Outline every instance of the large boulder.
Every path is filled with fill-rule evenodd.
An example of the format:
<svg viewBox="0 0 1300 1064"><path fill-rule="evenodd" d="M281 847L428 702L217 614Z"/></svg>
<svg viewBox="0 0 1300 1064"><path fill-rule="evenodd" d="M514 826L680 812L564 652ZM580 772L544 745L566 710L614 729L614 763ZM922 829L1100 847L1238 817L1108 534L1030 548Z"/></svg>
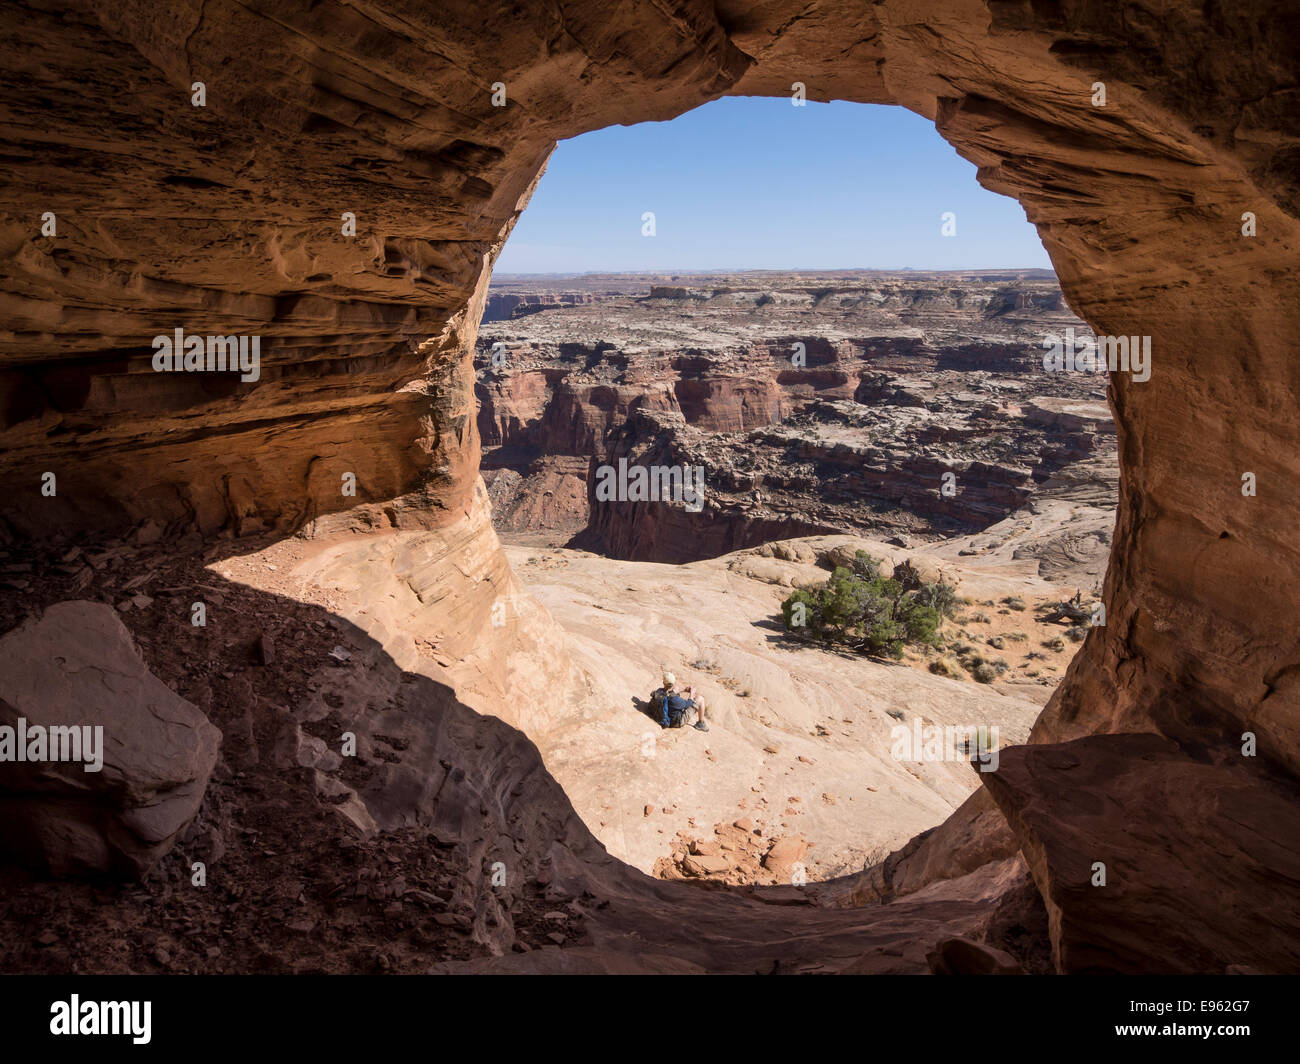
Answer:
<svg viewBox="0 0 1300 1064"><path fill-rule="evenodd" d="M1300 787L1256 758L1244 757L1232 749L1184 751L1168 739L1152 734L1095 735L1067 743L1013 747L1003 750L998 770L980 777L1018 840L1047 909L1054 962L1063 973L1220 973L1242 965L1270 974L1300 972Z"/></svg>
<svg viewBox="0 0 1300 1064"><path fill-rule="evenodd" d="M96 602L61 602L0 638L0 793L0 852L58 876L97 872L138 878L167 852L198 811L217 757L221 734L199 709L177 695L150 672L113 608ZM53 729L77 729L86 746L60 742L58 752L49 740ZM25 751L43 760L17 760L16 740L26 736ZM52 760L55 752L81 760Z"/></svg>
<svg viewBox="0 0 1300 1064"><path fill-rule="evenodd" d="M939 941L927 955L927 962L933 975L1010 975L1025 974L1019 962L1006 952L962 936L952 936Z"/></svg>

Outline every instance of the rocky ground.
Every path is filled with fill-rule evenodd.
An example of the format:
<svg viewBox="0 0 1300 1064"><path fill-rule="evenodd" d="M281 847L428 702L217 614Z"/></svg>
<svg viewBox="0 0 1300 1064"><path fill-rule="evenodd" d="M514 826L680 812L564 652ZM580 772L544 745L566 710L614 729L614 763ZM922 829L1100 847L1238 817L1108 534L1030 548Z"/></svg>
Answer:
<svg viewBox="0 0 1300 1064"><path fill-rule="evenodd" d="M868 854L840 846L859 817L850 760L808 715L832 724L828 666L869 674L883 668L802 647L794 674L822 688L805 708L761 676L747 695L728 688L722 664L695 662L717 707L715 732L661 732L660 759L639 763L671 771L663 807L645 811L646 789L663 783L628 756L628 739L640 750L647 724L626 688L602 716L573 688L555 705L516 706L538 742L459 703L451 685L484 699L492 685L453 649L410 658L419 672L402 671L395 612L375 613L375 604L412 575L376 584L375 539L437 557L447 552L426 533L217 543L160 544L144 526L132 538L5 547L1 655L45 670L51 661L29 638L32 626L63 617L53 675L83 676L94 654L69 614L101 611L117 629L115 660L130 659L221 730L221 747L192 821L138 883L105 873L60 880L7 864L0 903L0 967L9 972L385 972L500 970L505 958L539 954L507 970L641 971L833 971L872 952L871 971L927 971L926 951L955 934L1009 946L1006 923L1042 922L1033 897L990 907L981 900L995 883L1019 899L1029 880L1007 861L936 899L902 903L875 922L817 907L794 866L806 857L812 883L835 869L853 871ZM694 844L695 883L736 891L777 882L796 893L756 900L747 894L700 908L680 895L648 907L647 882L605 850L660 868L689 845L681 832L704 836L722 811L748 807L754 820L744 848L763 869L752 878L709 868L707 838ZM861 798L875 798L881 819L868 835L904 839L916 825L932 823L974 786L967 765L926 766L916 776L878 760ZM1020 738L1037 705L964 683L953 704L988 705ZM779 586L715 562L713 566L760 623ZM544 622L512 614L509 626L530 660L567 655ZM636 794L639 834L595 813L596 794ZM418 617L457 615L448 577L434 575L420 585L436 605ZM45 840L56 849L75 837L77 809L52 796L48 809L66 826ZM873 698L856 725L838 723L864 743L880 728ZM10 673L2 696L25 711L37 695ZM585 556L610 579L630 579L614 569L667 569ZM782 792L779 811L746 779L758 741L760 791ZM588 684L587 643L575 632L576 680ZM960 685L912 670L894 669L920 685ZM98 690L96 702L120 713L113 681ZM365 593L330 581L339 571L361 576ZM337 754L345 730L359 738L355 758ZM205 627L189 623L196 598L209 607ZM1041 946L1018 954L1026 965L1041 964ZM684 792L670 783L686 774L700 781ZM61 692L47 684L40 700L57 704ZM728 707L723 693L746 700L741 712ZM692 905L689 934L677 914Z"/></svg>
<svg viewBox="0 0 1300 1064"><path fill-rule="evenodd" d="M476 957L575 942L582 935L575 895L548 889L543 875L481 888L466 835L454 824L377 825L354 796L369 786L385 790L384 772L406 760L420 778L432 772L395 728L383 730L344 766L325 752L354 721L356 687L395 710L420 700L363 633L316 603L280 594L275 563L243 552L258 542L160 544L146 535L93 542L11 545L0 553L0 631L11 633L55 602L103 603L121 620L117 645L96 648L115 661L135 655L167 687L199 709L222 733L221 751L194 822L140 883L105 874L59 881L8 863L0 865L0 970L7 972L420 972L434 962ZM191 604L197 598L209 608L207 626L191 625ZM472 927L491 909L492 947ZM76 663L76 631L67 631L65 655ZM261 590L230 577L260 572ZM299 556L310 545L298 540L278 543ZM14 796L6 787L0 803L11 817ZM193 862L203 863L206 884L195 884Z"/></svg>

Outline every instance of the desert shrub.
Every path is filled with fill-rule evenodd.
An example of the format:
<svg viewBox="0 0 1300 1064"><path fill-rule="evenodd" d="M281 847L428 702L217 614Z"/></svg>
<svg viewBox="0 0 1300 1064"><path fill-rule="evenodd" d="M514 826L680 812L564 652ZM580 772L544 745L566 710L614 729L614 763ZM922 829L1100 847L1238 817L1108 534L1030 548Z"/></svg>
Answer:
<svg viewBox="0 0 1300 1064"><path fill-rule="evenodd" d="M781 605L783 623L787 631L815 641L843 645L870 655L902 658L904 645L939 647L943 612L930 603L946 601L943 593L935 594L926 583L909 591L901 580L880 576L879 561L863 551L857 551L850 567L838 566L822 588L794 591Z"/></svg>
<svg viewBox="0 0 1300 1064"><path fill-rule="evenodd" d="M1045 648L1057 651L1064 650L1065 646L1064 640L1061 637L1057 636L1045 641L1040 644Z"/></svg>
<svg viewBox="0 0 1300 1064"><path fill-rule="evenodd" d="M950 618L954 615L957 603L956 596L952 586L941 581L936 583L926 584L922 583L915 590L914 600L919 604L934 609L941 617Z"/></svg>
<svg viewBox="0 0 1300 1064"><path fill-rule="evenodd" d="M892 578L899 582L904 591L914 591L920 588L922 584L919 572L907 560L895 566Z"/></svg>
<svg viewBox="0 0 1300 1064"><path fill-rule="evenodd" d="M955 679L964 679L964 670L958 660L951 655L944 655L928 663L929 671L935 674Z"/></svg>
<svg viewBox="0 0 1300 1064"><path fill-rule="evenodd" d="M1081 642L1087 637L1090 627L1086 625L1077 625L1069 628L1066 632L1067 638L1074 642Z"/></svg>
<svg viewBox="0 0 1300 1064"><path fill-rule="evenodd" d="M916 596L898 598L895 607L895 617L902 624L906 634L906 641L917 645L934 646L938 644L938 630L942 621L942 616L939 610L930 605L921 603Z"/></svg>
<svg viewBox="0 0 1300 1064"><path fill-rule="evenodd" d="M1027 609L1025 602L1019 596L1010 596L1002 598L1001 602L1012 610L1023 611Z"/></svg>
<svg viewBox="0 0 1300 1064"><path fill-rule="evenodd" d="M996 668L986 663L980 665L973 671L972 675L977 682L987 684L992 683L998 674Z"/></svg>

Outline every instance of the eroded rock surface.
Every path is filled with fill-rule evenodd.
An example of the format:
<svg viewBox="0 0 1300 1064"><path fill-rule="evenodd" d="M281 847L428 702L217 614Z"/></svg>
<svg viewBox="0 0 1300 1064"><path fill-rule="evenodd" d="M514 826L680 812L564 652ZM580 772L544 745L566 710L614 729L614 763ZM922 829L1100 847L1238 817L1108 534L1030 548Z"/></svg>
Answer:
<svg viewBox="0 0 1300 1064"><path fill-rule="evenodd" d="M1300 809L1296 786L1237 750L1201 750L1193 756L1156 735L1094 735L1063 744L1023 746L1007 751L997 773L988 774L985 785L1013 829L1047 907L1056 970L1071 973L1222 973L1235 964L1267 972L1292 972L1300 968ZM1232 901L1250 897L1249 906Z"/></svg>
<svg viewBox="0 0 1300 1064"><path fill-rule="evenodd" d="M1300 332L1300 176L1295 29L1262 0L1218 10L1194 2L1089 5L929 0L681 3L525 4L509 19L489 20L468 0L423 7L312 5L78 0L57 9L12 4L5 17L0 140L8 180L0 197L0 471L6 528L67 550L71 536L126 528L169 545L185 532L289 530L360 504L357 527L441 527L459 522L475 490L478 446L470 358L491 265L556 140L615 122L666 119L724 93L784 96L801 80L812 98L900 104L930 118L990 188L1017 197L1045 241L1070 307L1101 333L1152 336L1152 380L1110 379L1122 474L1113 562L1103 589L1108 625L1091 635L1032 737L1052 744L1101 733L1158 733L1183 752L1111 765L1136 796L1163 777L1181 802L1191 780L1228 803L1251 790L1234 775L1205 771L1193 753L1256 733L1260 761L1292 780L1300 773L1300 655L1291 624L1299 585L1294 357ZM607 954L645 958L650 940L680 961L716 970L840 970L867 946L867 970L928 970L924 954L946 937L978 937L1012 879L989 863L860 916L787 910L760 928L755 904L713 892L694 898L691 924L643 917L653 891L677 901L688 888L617 873L604 889L613 915L592 934L594 966L617 967ZM150 339L177 326L197 335L262 334L259 380L152 372ZM1249 913L1292 865L1285 848L1249 845L1223 908ZM1048 898L1075 866L1049 843L1074 814L1053 809L1016 829L1023 848L1047 840L1035 880ZM1219 968L1230 942L1177 939L1167 948L1122 928L1113 944L1171 964ZM591 885L591 850L522 824L524 852L546 850L570 882ZM1274 929L1244 943L1267 965L1294 968L1294 936ZM510 764L501 735L481 734L483 764ZM1058 801L1057 788L1036 776L1023 808ZM512 106L492 107L491 83L508 85ZM1114 747L1083 748L1104 769ZM357 213L357 238L340 233L347 211ZM206 84L206 107L191 106L194 81ZM44 472L57 474L58 494L41 494ZM1243 474L1255 474L1258 493L1242 495ZM339 490L346 473L357 477L355 497ZM498 799L513 784L488 774ZM471 789L447 796L471 809Z"/></svg>
<svg viewBox="0 0 1300 1064"><path fill-rule="evenodd" d="M486 327L478 342L478 422L497 527L512 534L587 528L574 542L622 558L682 563L777 539L833 531L930 539L982 529L1029 505L1044 484L1091 484L1099 508L1112 508L1117 478L1112 424L1100 374L1043 370L1043 340L1086 327L1065 309L1059 287L1041 271L912 273L838 272L691 276L689 287L655 284L656 275L615 275L576 279L590 287L589 300L571 305L527 304L532 312ZM703 478L700 505L688 509L600 495L598 474L619 464L687 468Z"/></svg>

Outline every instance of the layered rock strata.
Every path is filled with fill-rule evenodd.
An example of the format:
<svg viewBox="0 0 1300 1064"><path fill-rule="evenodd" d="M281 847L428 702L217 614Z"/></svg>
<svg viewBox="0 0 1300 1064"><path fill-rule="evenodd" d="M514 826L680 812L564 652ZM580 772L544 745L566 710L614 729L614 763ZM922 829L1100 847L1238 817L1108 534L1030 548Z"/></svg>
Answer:
<svg viewBox="0 0 1300 1064"><path fill-rule="evenodd" d="M8 181L0 198L0 355L5 523L16 533L48 539L153 522L164 533L284 529L364 504L369 522L453 524L474 492L478 444L469 359L492 264L556 140L616 122L663 120L725 93L787 97L798 80L812 98L899 104L931 119L991 189L1017 197L1042 236L1070 306L1100 334L1151 336L1155 367L1149 382L1114 373L1108 394L1118 430L1121 480L1113 562L1103 589L1108 624L1093 631L1032 737L1051 744L1122 733L1157 733L1186 755L1256 739L1257 759L1237 765L1274 798L1300 773L1296 640L1289 624L1300 581L1293 353L1300 335L1300 191L1295 28L1269 3L1247 1L1225 12L1189 2L1110 5L820 0L808 4L530 5L486 21L480 4L456 1L426 8L186 2L163 11L143 0L77 0L56 10L20 4L6 12L0 134ZM258 334L263 341L259 379L152 371L151 339L179 327L196 336ZM682 944L665 931L665 948L699 967L752 970L753 956L714 936ZM1197 967L1277 965L1275 941L1201 944ZM750 935L749 910L721 897L699 902L699 923ZM789 936L767 940L805 965L818 947L806 916L786 916ZM1138 780L1158 769L1123 746L1089 753L1119 759L1115 775ZM889 912L895 942L914 938L922 897ZM609 933L599 943L612 952L644 952L645 935ZM1270 871L1286 870L1293 838L1260 852ZM968 912L1005 885L987 865ZM1146 939L1141 963L1159 970L1166 946ZM1036 824L1012 823L1022 850L1033 850ZM1230 904L1256 906L1252 883L1240 880ZM492 106L493 83L507 85L511 106Z"/></svg>
<svg viewBox="0 0 1300 1064"><path fill-rule="evenodd" d="M587 534L575 542L619 557L683 562L790 536L830 531L934 537L984 529L1026 505L1040 485L1072 466L1113 499L1115 484L1113 426L1104 401L1104 378L1096 373L1047 371L1043 366L1044 343L1075 329L1080 341L1090 334L1064 307L1060 290L1044 271L911 273L836 271L831 273L690 275L690 287L655 284L654 274L590 278L591 302L548 309L485 329L478 343L478 421L499 529L513 533L582 527L580 508L572 501L581 458L587 457ZM621 461L702 469L707 481L704 510L661 514L644 500L597 500L594 480L601 466Z"/></svg>

